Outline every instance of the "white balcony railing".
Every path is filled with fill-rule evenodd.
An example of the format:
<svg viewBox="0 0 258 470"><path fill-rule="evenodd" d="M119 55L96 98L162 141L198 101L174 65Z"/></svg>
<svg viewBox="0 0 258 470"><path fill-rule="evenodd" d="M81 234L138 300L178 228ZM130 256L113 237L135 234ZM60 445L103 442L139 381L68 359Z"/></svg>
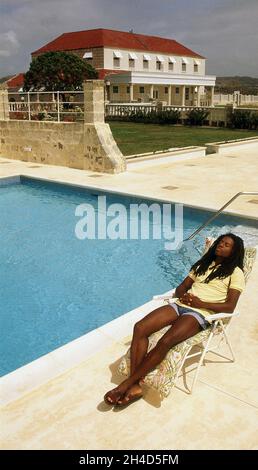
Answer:
<svg viewBox="0 0 258 470"><path fill-rule="evenodd" d="M84 96L83 91L58 91L56 92L29 92L23 93L16 92L8 93L9 105L9 115L10 119L45 121L62 121L69 122L82 121L84 118Z"/></svg>

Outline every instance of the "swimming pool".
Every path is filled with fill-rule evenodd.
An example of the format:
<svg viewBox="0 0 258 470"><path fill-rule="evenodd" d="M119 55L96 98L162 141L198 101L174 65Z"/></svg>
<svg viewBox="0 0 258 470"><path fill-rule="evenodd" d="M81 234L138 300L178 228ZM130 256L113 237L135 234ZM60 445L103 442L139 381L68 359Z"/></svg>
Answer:
<svg viewBox="0 0 258 470"><path fill-rule="evenodd" d="M91 190L21 177L21 182L0 187L0 208L1 220L0 243L1 355L1 376L73 340L148 301L154 294L163 292L178 284L187 273L192 263L200 257L204 236L216 236L229 230L241 235L248 244L253 245L258 243L258 222L226 215L221 216L209 227L191 241L184 244L179 250L173 252L164 250L164 240L93 240L80 240L75 237L74 230L77 221L74 214L77 205L87 202L96 207L99 192ZM208 219L212 213L184 206L184 235L188 236L202 223ZM127 208L131 202L152 204L154 201L106 193L108 203L123 203Z"/></svg>

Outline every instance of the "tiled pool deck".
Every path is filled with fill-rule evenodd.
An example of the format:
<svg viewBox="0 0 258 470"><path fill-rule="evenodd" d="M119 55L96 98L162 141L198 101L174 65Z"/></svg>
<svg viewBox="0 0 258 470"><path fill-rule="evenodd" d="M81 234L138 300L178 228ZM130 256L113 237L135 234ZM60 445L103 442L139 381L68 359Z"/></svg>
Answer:
<svg viewBox="0 0 258 470"><path fill-rule="evenodd" d="M148 390L144 399L121 411L110 410L102 401L103 394L120 379L113 374L114 364L126 350L132 329L137 317L145 314L152 304L145 306L128 317L100 328L96 333L98 342L92 341L92 356L86 348L83 361L40 386L3 407L1 415L1 448L6 449L247 449L258 449L258 398L257 390L258 324L257 315L258 293L257 288L258 266L256 262L245 292L241 297L238 308L241 314L232 324L230 335L237 359L234 364L219 363L214 355L209 356L211 362L202 368L194 394L190 396L176 388L162 404L154 391ZM238 191L258 191L258 149L235 151L226 156L213 155L175 163L146 166L117 175L102 175L61 167L45 166L5 159L0 159L0 176L24 175L132 194L140 195L212 209L218 209ZM247 201L258 200L258 196L241 196L227 210L248 217L258 218L258 205ZM22 382L18 386L22 391Z"/></svg>

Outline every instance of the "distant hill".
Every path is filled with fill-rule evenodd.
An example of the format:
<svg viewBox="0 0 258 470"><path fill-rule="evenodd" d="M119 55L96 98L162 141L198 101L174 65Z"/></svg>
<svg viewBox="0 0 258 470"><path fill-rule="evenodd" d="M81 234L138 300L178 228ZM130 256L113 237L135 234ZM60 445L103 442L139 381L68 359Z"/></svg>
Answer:
<svg viewBox="0 0 258 470"><path fill-rule="evenodd" d="M258 78L256 78L245 76L244 77L238 76L229 76L227 77L217 77L216 82L215 93L232 94L234 90L235 91L239 90L243 94L258 95Z"/></svg>

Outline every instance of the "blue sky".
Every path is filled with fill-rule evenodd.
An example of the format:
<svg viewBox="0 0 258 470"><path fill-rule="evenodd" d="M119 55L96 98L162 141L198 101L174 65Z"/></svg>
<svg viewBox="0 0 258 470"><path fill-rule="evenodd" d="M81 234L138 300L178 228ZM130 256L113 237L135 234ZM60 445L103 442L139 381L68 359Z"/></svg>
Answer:
<svg viewBox="0 0 258 470"><path fill-rule="evenodd" d="M155 35L175 39L186 46L207 57L207 73L218 75L246 75L258 77L258 0L125 0L0 0L0 77L9 74L14 74L28 69L30 61L30 53L64 32L96 28L100 27L128 31L132 29L137 33Z"/></svg>

